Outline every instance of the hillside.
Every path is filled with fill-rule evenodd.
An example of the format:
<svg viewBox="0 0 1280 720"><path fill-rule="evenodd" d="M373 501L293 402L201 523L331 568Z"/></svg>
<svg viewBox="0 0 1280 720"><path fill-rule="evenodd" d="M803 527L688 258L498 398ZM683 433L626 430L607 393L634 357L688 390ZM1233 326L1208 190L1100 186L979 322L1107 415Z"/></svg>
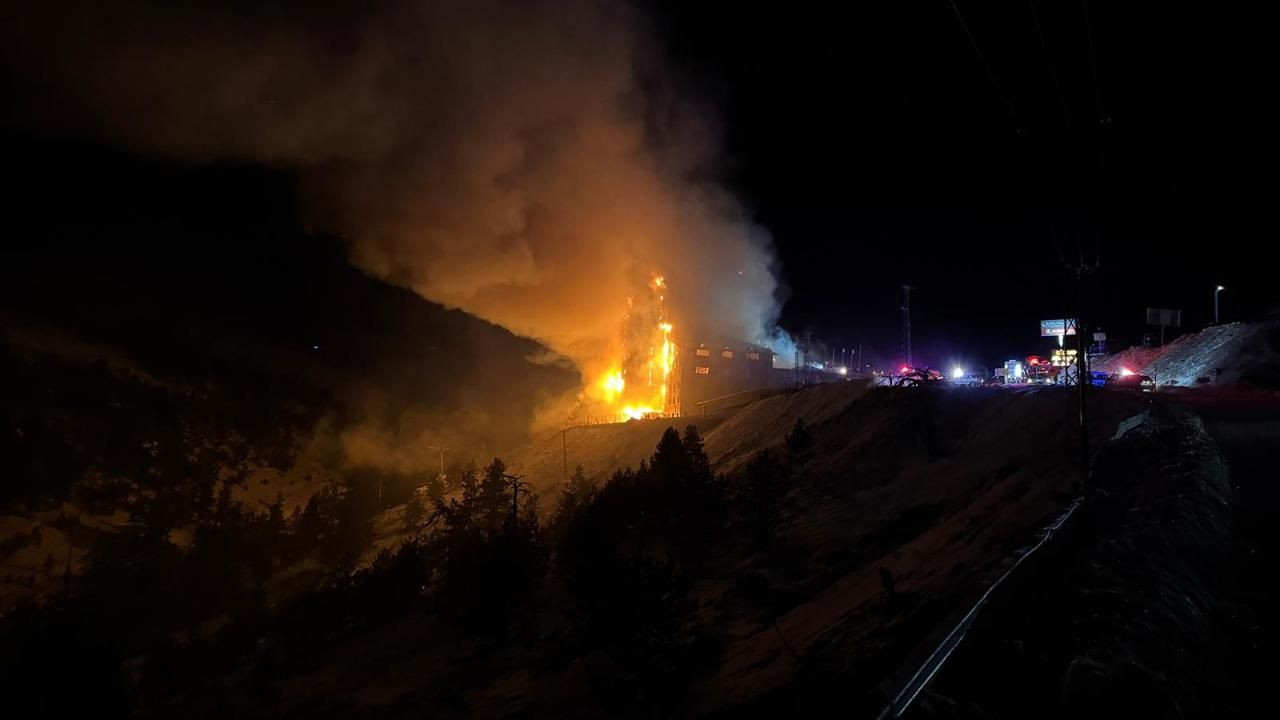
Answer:
<svg viewBox="0 0 1280 720"><path fill-rule="evenodd" d="M1113 373L1126 369L1152 377L1160 387L1191 387L1214 384L1227 385L1249 385L1266 388L1280 387L1280 323L1244 323L1238 322L1209 326L1200 331L1185 334L1161 347L1135 347L1097 359L1093 364L1093 369Z"/></svg>
<svg viewBox="0 0 1280 720"><path fill-rule="evenodd" d="M802 418L809 424L824 422L845 410L868 390L869 382L851 381L782 391L742 407L722 412L673 420L648 420L611 424L573 427L566 430L546 433L512 455L509 463L515 470L526 474L547 500L554 500L564 475L581 465L588 477L603 480L615 469L636 465L648 458L662 433L669 426L696 426L703 437L706 451L716 471L728 473L736 472L754 452L779 446L796 421Z"/></svg>
<svg viewBox="0 0 1280 720"><path fill-rule="evenodd" d="M0 615L22 598L47 596L84 568L86 556L103 538L156 512L151 521L168 527L175 543L186 546L225 489L232 501L264 517L278 501L287 517L300 512L325 487L370 486L390 508L436 472L439 455L425 445L448 445L454 464L523 442L539 407L575 387L577 372L543 356L540 346L480 320L371 279L348 265L333 239L290 236L260 255L253 272L242 272L234 293L198 278L184 284L162 271L171 248L150 249L145 226L139 246L108 254L74 253L55 264L44 251L8 254L0 267L0 457ZM290 254L290 243L331 247L332 254L310 253L302 266ZM164 226L170 209L158 211L149 221Z"/></svg>
<svg viewBox="0 0 1280 720"><path fill-rule="evenodd" d="M641 716L679 706L692 715L793 714L844 704L868 694L967 596L1066 501L1080 475L1070 461L1074 451L1070 394L1053 387L1031 391L917 391L848 384L816 387L768 398L714 424L704 437L708 458L728 473L730 514L724 526L709 528L704 561L673 621L675 635L661 641L667 670L650 667L613 640L582 635L580 611L553 571L512 642L483 643L443 619L428 602L405 615L382 617L301 656L279 655L284 715L301 716L311 707L338 707L338 714L409 717L431 708L447 718L502 715ZM754 465L743 460L783 441L788 421L811 414L812 447L805 467L781 492L763 544L752 522L756 510L733 499L749 489ZM639 450L663 425L649 422L595 428L571 445L571 456L601 463ZM1140 398L1103 392L1093 402L1095 447L1104 443L1120 420L1138 410ZM559 449L546 439L543 464L561 474ZM355 655L377 672L335 672ZM887 570L897 586L894 599L886 597L880 568Z"/></svg>

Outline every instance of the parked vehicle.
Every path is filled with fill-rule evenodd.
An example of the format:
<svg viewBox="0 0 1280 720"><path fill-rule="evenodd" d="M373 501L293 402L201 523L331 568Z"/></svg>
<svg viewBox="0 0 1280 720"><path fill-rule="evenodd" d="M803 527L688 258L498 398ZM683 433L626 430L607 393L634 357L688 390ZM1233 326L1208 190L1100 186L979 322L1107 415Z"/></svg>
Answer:
<svg viewBox="0 0 1280 720"><path fill-rule="evenodd" d="M1110 376L1107 381L1107 385L1114 388L1139 392L1153 392L1155 388L1155 383L1152 377L1125 370Z"/></svg>
<svg viewBox="0 0 1280 720"><path fill-rule="evenodd" d="M922 386L940 382L944 379L938 371L929 369L919 368L906 368L904 367L895 379L895 385L903 387L911 387Z"/></svg>

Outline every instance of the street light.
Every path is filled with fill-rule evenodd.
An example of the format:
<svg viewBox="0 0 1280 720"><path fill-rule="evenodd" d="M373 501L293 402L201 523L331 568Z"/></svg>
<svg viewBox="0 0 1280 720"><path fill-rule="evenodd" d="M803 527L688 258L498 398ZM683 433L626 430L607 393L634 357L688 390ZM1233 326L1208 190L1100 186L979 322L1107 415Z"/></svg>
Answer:
<svg viewBox="0 0 1280 720"><path fill-rule="evenodd" d="M1214 299L1215 299L1215 325L1219 323L1219 293L1226 288L1221 285L1217 285L1216 287Z"/></svg>

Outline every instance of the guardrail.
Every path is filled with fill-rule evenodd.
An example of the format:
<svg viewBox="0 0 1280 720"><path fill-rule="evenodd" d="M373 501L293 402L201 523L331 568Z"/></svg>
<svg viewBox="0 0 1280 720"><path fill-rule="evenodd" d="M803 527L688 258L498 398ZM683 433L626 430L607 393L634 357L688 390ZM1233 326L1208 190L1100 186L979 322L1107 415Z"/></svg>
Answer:
<svg viewBox="0 0 1280 720"><path fill-rule="evenodd" d="M1083 502L1084 497L1076 497L1052 523L1042 530L1036 543L1020 555L1011 566L994 581L960 620L949 631L876 718L886 720L902 716L941 669L954 651L964 639L979 613L999 587L1029 558L1048 542L1067 522Z"/></svg>

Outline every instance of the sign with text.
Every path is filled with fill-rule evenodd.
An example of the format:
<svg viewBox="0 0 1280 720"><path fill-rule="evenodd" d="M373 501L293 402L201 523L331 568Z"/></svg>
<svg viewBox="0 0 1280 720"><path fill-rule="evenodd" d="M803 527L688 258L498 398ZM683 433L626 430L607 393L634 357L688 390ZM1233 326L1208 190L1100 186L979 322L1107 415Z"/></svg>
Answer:
<svg viewBox="0 0 1280 720"><path fill-rule="evenodd" d="M1075 335L1077 322L1073 319L1040 320L1040 335L1043 337L1051 337L1055 336L1059 337L1067 335Z"/></svg>
<svg viewBox="0 0 1280 720"><path fill-rule="evenodd" d="M1181 323L1181 309L1147 308L1146 311L1148 325L1157 325L1163 327L1180 327Z"/></svg>
<svg viewBox="0 0 1280 720"><path fill-rule="evenodd" d="M1051 365L1055 367L1066 367L1076 364L1077 350L1073 349L1055 349L1051 355Z"/></svg>

